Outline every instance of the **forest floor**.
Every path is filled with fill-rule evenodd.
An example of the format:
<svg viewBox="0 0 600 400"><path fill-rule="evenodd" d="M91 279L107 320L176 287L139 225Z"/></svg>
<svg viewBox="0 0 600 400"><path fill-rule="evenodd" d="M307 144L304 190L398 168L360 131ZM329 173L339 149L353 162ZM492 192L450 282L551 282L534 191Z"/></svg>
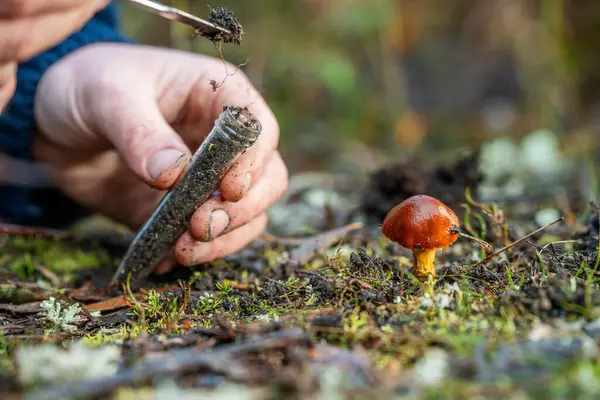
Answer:
<svg viewBox="0 0 600 400"><path fill-rule="evenodd" d="M0 237L0 398L66 399L71 398L189 398L208 395L215 399L448 398L524 399L593 398L600 390L598 344L600 339L599 222L597 206L583 202L569 210L562 206L562 220L543 228L535 221L536 203L513 219L511 212L494 204L480 204L472 196L480 180L475 155L424 172L413 165L389 165L371 176L370 184L358 194L359 207L321 231L295 237L266 235L238 254L193 268L177 268L166 276L149 278L141 288L121 287L118 295L104 291L128 245L130 236L116 232L106 235L5 228ZM434 291L429 293L411 273L411 253L381 236L377 228L387 210L405 198L418 192L433 195L452 207L462 219L461 231L491 244L494 252L464 237L438 254Z"/></svg>

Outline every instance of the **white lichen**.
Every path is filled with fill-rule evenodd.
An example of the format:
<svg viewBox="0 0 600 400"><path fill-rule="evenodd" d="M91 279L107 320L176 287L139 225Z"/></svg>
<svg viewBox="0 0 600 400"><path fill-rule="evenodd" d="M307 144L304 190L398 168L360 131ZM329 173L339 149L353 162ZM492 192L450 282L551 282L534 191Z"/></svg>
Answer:
<svg viewBox="0 0 600 400"><path fill-rule="evenodd" d="M279 320L279 316L278 315L274 313L273 315L263 314L257 315L255 316L255 320L258 320L266 322L277 321Z"/></svg>
<svg viewBox="0 0 600 400"><path fill-rule="evenodd" d="M434 303L434 302L430 294L428 293L426 293L421 297L420 302L421 308L428 309L432 307Z"/></svg>
<svg viewBox="0 0 600 400"><path fill-rule="evenodd" d="M426 309L432 308L434 305L440 309L449 309L454 305L456 301L456 297L461 295L462 291L456 282L452 284L446 284L444 288L440 292L436 293L432 296L428 293L425 293L422 297L420 302L421 304L421 308Z"/></svg>
<svg viewBox="0 0 600 400"><path fill-rule="evenodd" d="M176 382L171 379L165 379L157 384L152 392L147 393L147 396L140 396L140 393L132 392L130 397L121 396L124 398L151 398L157 400L168 400L172 399L185 400L208 398L216 400L250 400L260 398L254 395L253 390L247 388L242 385L227 382L219 385L215 389L192 388L186 388L179 386Z"/></svg>
<svg viewBox="0 0 600 400"><path fill-rule="evenodd" d="M432 386L439 385L448 374L450 365L450 358L448 354L445 350L439 348L435 348L428 351L423 358L417 362L413 371L413 377L418 385L425 386Z"/></svg>
<svg viewBox="0 0 600 400"><path fill-rule="evenodd" d="M78 303L71 304L65 309L62 302L57 300L53 297L48 298L50 299L40 302L40 308L46 312L42 314L46 320L52 324L52 331L63 331L73 333L77 331L77 324L83 320L85 320L85 317L79 314L83 311ZM92 312L89 314L93 317L99 317L101 312Z"/></svg>
<svg viewBox="0 0 600 400"><path fill-rule="evenodd" d="M316 397L317 400L342 400L344 397L341 392L342 389L345 385L345 375L343 369L333 366L324 369L319 375L319 386L320 390Z"/></svg>
<svg viewBox="0 0 600 400"><path fill-rule="evenodd" d="M49 344L45 344L38 346L24 346L17 349L15 358L19 373L19 381L25 386L54 384L65 381L113 375L117 370L121 352L119 347L114 345L108 345L100 347L92 347L79 343L74 343L68 350Z"/></svg>

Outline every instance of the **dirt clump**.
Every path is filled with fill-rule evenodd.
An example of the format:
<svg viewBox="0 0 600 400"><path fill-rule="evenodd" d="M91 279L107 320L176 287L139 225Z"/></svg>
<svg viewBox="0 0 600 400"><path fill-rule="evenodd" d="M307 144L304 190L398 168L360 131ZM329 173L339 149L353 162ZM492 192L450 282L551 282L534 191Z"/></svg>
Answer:
<svg viewBox="0 0 600 400"><path fill-rule="evenodd" d="M233 12L224 7L211 8L209 22L228 30L232 34L226 34L220 32L208 38L210 40L216 42L233 43L240 46L244 33L243 27L238 19L234 16Z"/></svg>
<svg viewBox="0 0 600 400"><path fill-rule="evenodd" d="M275 301L286 293L286 288L282 283L272 279L267 279L262 285L259 293L262 298Z"/></svg>
<svg viewBox="0 0 600 400"><path fill-rule="evenodd" d="M562 279L552 276L544 283L540 283L528 277L523 283L523 287L519 290L509 290L505 292L502 298L502 304L510 304L523 306L533 314L542 317L554 317L552 318L564 317L568 315L576 315L587 306L595 306L600 304L600 293L592 291L586 301L586 297L589 290L586 283L579 279ZM591 304L585 304L588 300Z"/></svg>
<svg viewBox="0 0 600 400"><path fill-rule="evenodd" d="M459 158L455 163L449 165L443 164L435 167L428 171L421 167L417 161L390 164L386 165L372 173L368 184L363 193L361 201L361 209L368 217L381 222L390 210L405 199L418 194L425 194L435 197L452 208L457 212L461 211L460 204L464 202L466 188L470 188L473 193L483 180L483 175L478 168L479 151L475 150Z"/></svg>

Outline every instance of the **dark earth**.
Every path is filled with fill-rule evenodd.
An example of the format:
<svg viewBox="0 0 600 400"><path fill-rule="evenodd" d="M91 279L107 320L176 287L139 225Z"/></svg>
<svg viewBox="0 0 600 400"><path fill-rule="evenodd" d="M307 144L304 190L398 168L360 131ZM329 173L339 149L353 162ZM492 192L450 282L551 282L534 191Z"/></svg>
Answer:
<svg viewBox="0 0 600 400"><path fill-rule="evenodd" d="M230 35L224 34L220 32L207 38L213 42L232 43L240 46L244 33L243 27L238 19L234 16L233 12L224 7L211 8L209 19L209 22L226 29L232 34Z"/></svg>

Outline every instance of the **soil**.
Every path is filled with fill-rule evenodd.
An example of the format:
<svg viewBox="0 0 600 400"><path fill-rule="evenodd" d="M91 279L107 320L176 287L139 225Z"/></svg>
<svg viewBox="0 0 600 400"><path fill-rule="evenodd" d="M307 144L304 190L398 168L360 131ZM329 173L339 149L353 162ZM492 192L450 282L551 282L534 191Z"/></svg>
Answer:
<svg viewBox="0 0 600 400"><path fill-rule="evenodd" d="M409 197L420 194L425 194L436 198L457 211L461 210L460 204L465 201L465 189L470 188L472 192L476 192L477 186L482 182L484 177L478 168L479 151L472 151L462 156L451 165L439 165L429 170L424 169L418 161L386 165L372 173L371 177L362 197L362 210L374 221L382 221L386 215L393 207Z"/></svg>
<svg viewBox="0 0 600 400"><path fill-rule="evenodd" d="M424 193L438 197L451 207L468 202L472 222L478 214L486 224L470 224L470 233L498 249L539 228L534 221L537 204L530 204L528 219L512 220L513 210L489 213L494 207L465 198L465 188L481 182L474 153L451 164L424 171L416 164L390 165L375 173L362 205L373 220L358 231L335 233L336 240L311 237L259 240L237 254L193 268L178 268L163 276L143 279L144 290L114 296L103 291L122 253L105 256L99 244L91 260L78 253L83 244L47 238L30 238L7 234L0 236L4 257L0 265L2 278L0 371L4 374L0 392L6 396L27 393L43 398L126 396L144 391L176 396L255 398L351 398L389 398L409 392L417 398L593 398L600 376L596 358L600 336L600 293L598 289L598 207L592 206L573 220L552 225L485 262L482 247L463 237L436 257L437 274L432 291L413 276L410 252L382 238L374 228L389 208L412 194ZM119 348L119 369L108 376L57 376L51 383L23 384L18 362L21 348L51 343L69 347L78 341L94 349ZM68 304L78 303L87 310L101 310L99 318L82 313L74 331L63 330L41 311L40 302L52 296ZM294 249L316 243L332 243L312 257L297 258ZM60 367L69 372L67 361Z"/></svg>
<svg viewBox="0 0 600 400"><path fill-rule="evenodd" d="M247 107L234 106L228 105L230 106L224 106L223 112L230 112L233 116L236 121L241 124L248 129L257 132L261 132L262 128L260 121L251 113L249 111Z"/></svg>
<svg viewBox="0 0 600 400"><path fill-rule="evenodd" d="M226 29L232 34L230 35L219 33L207 39L214 41L214 42L233 43L240 46L244 33L243 27L238 19L234 16L233 12L224 7L211 8L209 22Z"/></svg>

